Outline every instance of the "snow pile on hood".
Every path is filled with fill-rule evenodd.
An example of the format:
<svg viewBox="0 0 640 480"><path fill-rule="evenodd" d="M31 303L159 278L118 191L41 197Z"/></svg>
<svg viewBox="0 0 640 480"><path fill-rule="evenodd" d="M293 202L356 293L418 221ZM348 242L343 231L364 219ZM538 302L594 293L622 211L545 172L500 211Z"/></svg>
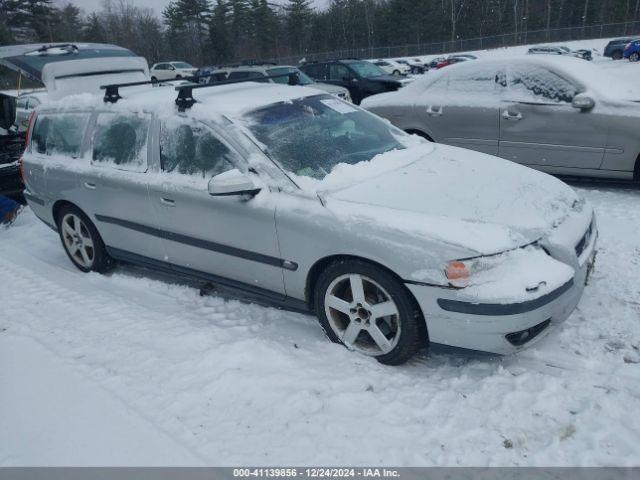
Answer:
<svg viewBox="0 0 640 480"><path fill-rule="evenodd" d="M324 189L328 208L347 221L382 225L387 228L457 245L482 254L494 253L522 246L537 240L563 221L578 198L572 189L553 177L499 158L463 149L441 145L428 145L423 147L389 152L378 156L370 162L337 169L319 183ZM340 189L328 189L343 184L351 184ZM387 169L382 167L388 159Z"/></svg>

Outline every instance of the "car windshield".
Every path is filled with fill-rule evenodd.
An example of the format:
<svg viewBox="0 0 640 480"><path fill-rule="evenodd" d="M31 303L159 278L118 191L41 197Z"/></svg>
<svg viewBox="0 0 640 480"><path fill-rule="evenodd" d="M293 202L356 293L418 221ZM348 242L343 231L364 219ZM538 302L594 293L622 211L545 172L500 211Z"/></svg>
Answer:
<svg viewBox="0 0 640 480"><path fill-rule="evenodd" d="M278 103L251 112L244 117L249 129L261 143L265 145L270 156L279 163L284 169L297 175L321 179L331 172L335 166L342 163L353 164L370 160L377 155L392 150L405 148L399 141L392 127L382 120L360 109L329 95L319 95L286 102Z"/></svg>
<svg viewBox="0 0 640 480"><path fill-rule="evenodd" d="M273 68L268 70L267 73L269 76L276 75L282 75L290 73L297 73L299 78L299 85L309 85L315 83L309 77L297 68L289 67L280 67L278 68ZM289 78L285 76L279 78L273 79L274 83L288 84Z"/></svg>
<svg viewBox="0 0 640 480"><path fill-rule="evenodd" d="M182 69L193 68L193 66L185 62L173 62L172 65L177 68Z"/></svg>
<svg viewBox="0 0 640 480"><path fill-rule="evenodd" d="M377 66L369 62L363 61L357 62L349 62L348 64L360 77L365 78L369 78L379 76L386 75L386 72Z"/></svg>

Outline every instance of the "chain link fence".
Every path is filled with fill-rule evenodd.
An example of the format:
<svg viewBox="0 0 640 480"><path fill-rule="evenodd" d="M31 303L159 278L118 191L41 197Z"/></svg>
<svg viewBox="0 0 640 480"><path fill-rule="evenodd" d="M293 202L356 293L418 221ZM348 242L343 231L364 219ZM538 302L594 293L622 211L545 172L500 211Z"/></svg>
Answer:
<svg viewBox="0 0 640 480"><path fill-rule="evenodd" d="M506 47L537 43L560 42L600 38L632 36L640 36L640 20L631 22L616 23L554 29L530 31L457 40L395 46L348 49L327 52L303 53L296 55L278 57L270 60L282 64L297 64L303 57L308 61L322 61L343 58L361 58L365 59L407 57L435 54L441 54Z"/></svg>

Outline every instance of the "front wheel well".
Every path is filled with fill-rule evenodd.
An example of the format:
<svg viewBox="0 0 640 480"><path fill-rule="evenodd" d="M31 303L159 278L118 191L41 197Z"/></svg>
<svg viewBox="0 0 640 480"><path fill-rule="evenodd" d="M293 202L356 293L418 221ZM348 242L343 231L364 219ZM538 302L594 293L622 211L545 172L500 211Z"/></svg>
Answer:
<svg viewBox="0 0 640 480"><path fill-rule="evenodd" d="M640 154L639 154L636 160L634 169L634 173L633 177L634 181L639 182L640 182Z"/></svg>
<svg viewBox="0 0 640 480"><path fill-rule="evenodd" d="M406 132L404 133L415 135L417 135L429 141L430 142L434 142L433 138L431 136L424 132L420 130L416 129L408 129L404 131Z"/></svg>
<svg viewBox="0 0 640 480"><path fill-rule="evenodd" d="M340 254L342 255L334 255L323 258L317 261L311 268L307 276L305 291L305 296L307 303L312 310L315 299L315 290L318 279L322 271L328 267L331 263L342 260L355 260L368 263L379 268L384 270L393 276L403 285L405 284L404 280L396 273L387 267L377 262L361 257L353 255ZM417 301L411 292L407 289L408 292L417 305Z"/></svg>

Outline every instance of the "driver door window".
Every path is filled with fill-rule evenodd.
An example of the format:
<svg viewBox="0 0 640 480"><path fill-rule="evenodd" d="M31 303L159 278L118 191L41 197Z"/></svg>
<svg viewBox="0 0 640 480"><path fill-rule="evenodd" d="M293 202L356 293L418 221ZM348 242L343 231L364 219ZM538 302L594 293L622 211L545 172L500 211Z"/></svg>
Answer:
<svg viewBox="0 0 640 480"><path fill-rule="evenodd" d="M172 120L163 121L161 132L160 149L161 167L164 172L194 176L207 179L237 167L235 159L230 149L206 126L198 122L188 122Z"/></svg>

